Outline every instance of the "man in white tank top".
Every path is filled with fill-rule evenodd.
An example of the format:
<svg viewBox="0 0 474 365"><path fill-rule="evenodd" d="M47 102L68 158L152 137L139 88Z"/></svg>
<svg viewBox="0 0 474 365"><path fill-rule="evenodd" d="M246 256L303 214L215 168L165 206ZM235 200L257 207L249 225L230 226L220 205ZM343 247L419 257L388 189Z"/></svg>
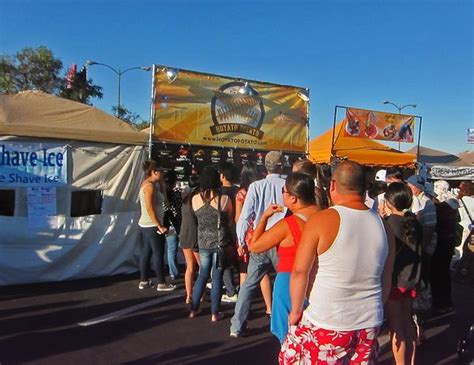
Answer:
<svg viewBox="0 0 474 365"><path fill-rule="evenodd" d="M392 270L395 250L392 235L387 235L384 223L377 213L367 208L364 203L365 185L365 177L364 168L358 164L350 161L344 161L335 169L330 185L330 193L334 206L313 215L305 226L295 260L291 277L290 290L292 308L289 317L290 330L279 355L280 364L293 364L297 363L312 364L340 364L348 360L350 364L369 364L373 356L373 350L378 330L383 321L383 305L390 291ZM303 313L303 305L308 289L308 283L310 288L309 304Z"/></svg>

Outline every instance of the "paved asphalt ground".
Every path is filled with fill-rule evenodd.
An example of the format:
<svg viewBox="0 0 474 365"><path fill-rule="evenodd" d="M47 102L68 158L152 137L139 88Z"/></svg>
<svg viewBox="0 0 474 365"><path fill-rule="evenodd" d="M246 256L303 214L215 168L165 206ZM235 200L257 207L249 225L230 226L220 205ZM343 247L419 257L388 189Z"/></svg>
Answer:
<svg viewBox="0 0 474 365"><path fill-rule="evenodd" d="M195 319L186 319L189 308L184 302L183 282L179 282L178 291L158 294L154 289L137 290L137 275L129 275L67 282L5 287L0 287L0 364L125 364L129 365L142 364L275 364L279 346L278 342L269 332L269 320L264 314L264 305L259 297L255 302L249 324L249 337L235 339L229 337L229 324L234 305L222 303L226 318L216 324L210 321L210 303L203 302L203 313ZM456 284L454 291L456 311L447 315L429 318L425 324L427 340L419 348L418 364L456 364L456 343L459 336L473 321L474 296L472 288ZM386 330L380 338L382 346L379 364L391 365L391 357Z"/></svg>

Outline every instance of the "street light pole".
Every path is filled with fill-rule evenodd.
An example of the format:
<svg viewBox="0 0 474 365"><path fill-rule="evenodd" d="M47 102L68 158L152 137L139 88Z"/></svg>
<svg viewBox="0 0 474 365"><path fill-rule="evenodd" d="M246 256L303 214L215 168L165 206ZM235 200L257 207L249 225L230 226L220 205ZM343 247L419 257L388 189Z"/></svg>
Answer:
<svg viewBox="0 0 474 365"><path fill-rule="evenodd" d="M390 101L386 100L382 102L384 103L382 104L389 104L393 106L398 109L399 114L401 114L403 109L407 107L411 107L416 108L417 106L417 104L408 104L401 106L398 105ZM398 142L398 149L400 152L401 148L401 142Z"/></svg>
<svg viewBox="0 0 474 365"><path fill-rule="evenodd" d="M117 105L116 114L118 117L121 104L121 79L122 75L129 71L133 70L137 70L150 71L152 67L142 66L132 67L124 70L124 71L119 70L121 69L116 69L106 64L88 60L85 64L86 67L94 65L98 65L103 66L109 69L114 72L117 76L118 77L117 100Z"/></svg>

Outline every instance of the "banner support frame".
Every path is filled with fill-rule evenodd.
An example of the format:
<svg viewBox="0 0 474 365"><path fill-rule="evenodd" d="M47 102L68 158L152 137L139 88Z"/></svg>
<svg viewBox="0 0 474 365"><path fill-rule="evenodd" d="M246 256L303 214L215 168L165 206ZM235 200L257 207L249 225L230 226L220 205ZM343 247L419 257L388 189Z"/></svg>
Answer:
<svg viewBox="0 0 474 365"><path fill-rule="evenodd" d="M307 139L305 155L307 159L308 158L310 157L310 138L309 134L310 128L310 101L309 99L306 105L306 113L307 117L306 122L306 127ZM308 95L309 95L310 88L306 88Z"/></svg>
<svg viewBox="0 0 474 365"><path fill-rule="evenodd" d="M416 155L417 166L417 170L418 170L418 166L419 152L421 140L421 135L422 121L422 117L420 116L414 116L415 118L419 118L419 124L418 139Z"/></svg>
<svg viewBox="0 0 474 365"><path fill-rule="evenodd" d="M151 159L152 155L152 150L153 142L152 140L153 134L154 108L155 85L155 74L156 66L154 63L152 66L152 75L151 96L150 114L149 131L148 149L149 148L148 154L148 158Z"/></svg>
<svg viewBox="0 0 474 365"><path fill-rule="evenodd" d="M335 131L337 116L337 112L338 108L342 108L347 109L347 107L345 106L336 105L335 107L334 114L332 132L331 148L330 153L330 161L331 163L334 156L334 152L335 136Z"/></svg>

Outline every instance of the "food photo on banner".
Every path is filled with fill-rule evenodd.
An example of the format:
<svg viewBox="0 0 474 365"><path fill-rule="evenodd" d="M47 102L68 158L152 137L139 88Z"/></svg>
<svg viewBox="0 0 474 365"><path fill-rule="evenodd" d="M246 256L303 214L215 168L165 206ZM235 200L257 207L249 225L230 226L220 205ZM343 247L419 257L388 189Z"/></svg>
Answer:
<svg viewBox="0 0 474 365"><path fill-rule="evenodd" d="M363 138L368 138L378 140L383 140L397 142L406 142L413 143L414 139L415 117L408 115L388 113L354 108L346 108L346 119L344 129L345 136Z"/></svg>
<svg viewBox="0 0 474 365"><path fill-rule="evenodd" d="M301 87L287 86L178 69L173 69L166 66L154 65L152 121L154 125L154 138L159 141L196 146L210 146L214 148L206 158L210 158L213 165L228 157L221 153L223 148L238 150L278 150L296 153L306 153L308 139L308 112L309 90Z"/></svg>
<svg viewBox="0 0 474 365"><path fill-rule="evenodd" d="M212 165L218 170L223 163L232 163L240 171L242 166L248 161L252 161L256 164L258 169L262 174L266 173L264 162L267 151L257 151L240 149L222 148L202 146L189 146L166 143L157 143L153 145L152 154L152 158L156 160L165 170L175 170L179 183L186 185L191 174L199 174L205 166ZM282 169L284 174L289 173L294 162L305 157L305 153L282 152Z"/></svg>

